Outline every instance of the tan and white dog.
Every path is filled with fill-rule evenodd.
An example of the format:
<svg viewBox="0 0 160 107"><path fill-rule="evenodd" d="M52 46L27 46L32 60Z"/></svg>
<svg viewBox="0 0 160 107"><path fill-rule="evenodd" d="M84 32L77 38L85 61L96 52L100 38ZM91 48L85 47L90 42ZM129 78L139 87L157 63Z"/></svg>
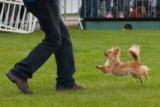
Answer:
<svg viewBox="0 0 160 107"><path fill-rule="evenodd" d="M140 59L140 55L139 57L140 51L140 47L137 45L132 46L128 51L131 55L132 55L133 59L132 61L122 62L120 59L120 50L119 48L115 48L107 49L104 53L104 54L107 58L107 60L105 64L96 66L99 69L103 71L103 73L110 73L117 76L124 76L128 74L130 74L135 78L139 79L140 80L142 85L143 85L144 81L144 79L148 80L148 74L149 68L146 66L142 64L141 65Z"/></svg>
<svg viewBox="0 0 160 107"><path fill-rule="evenodd" d="M146 8L143 6L137 6L137 7L133 9L133 11L129 13L129 17L132 18L144 18L146 15Z"/></svg>

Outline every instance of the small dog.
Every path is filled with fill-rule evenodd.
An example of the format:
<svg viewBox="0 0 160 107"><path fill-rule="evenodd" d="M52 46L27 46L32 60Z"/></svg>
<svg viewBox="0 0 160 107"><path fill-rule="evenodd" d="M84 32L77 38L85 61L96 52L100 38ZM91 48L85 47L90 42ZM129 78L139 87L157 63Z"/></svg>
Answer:
<svg viewBox="0 0 160 107"><path fill-rule="evenodd" d="M113 75L120 76L124 76L128 74L130 74L135 78L136 78L140 80L142 85L144 84L144 79L143 81L144 77L147 81L148 79L148 74L149 68L146 66L142 64L141 65L139 53L140 53L140 47L137 45L135 45L131 47L128 51L132 56L134 60L133 61L123 62L120 60L120 50L119 48L115 48L107 49L104 53L104 55L108 58L105 64L96 66L99 69L103 71L103 73L112 73Z"/></svg>
<svg viewBox="0 0 160 107"><path fill-rule="evenodd" d="M133 11L129 13L129 17L132 18L142 18L146 16L146 10L144 6L138 6L134 9L133 10Z"/></svg>

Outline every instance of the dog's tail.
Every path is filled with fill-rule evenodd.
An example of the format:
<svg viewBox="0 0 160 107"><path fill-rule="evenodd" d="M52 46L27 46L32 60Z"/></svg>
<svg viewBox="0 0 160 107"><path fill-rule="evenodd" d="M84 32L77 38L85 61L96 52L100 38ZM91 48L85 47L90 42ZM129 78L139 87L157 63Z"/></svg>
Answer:
<svg viewBox="0 0 160 107"><path fill-rule="evenodd" d="M140 60L140 55L139 57L140 51L140 46L138 45L134 45L132 46L130 47L132 48L129 48L128 52L131 54L134 59L134 60L139 62Z"/></svg>

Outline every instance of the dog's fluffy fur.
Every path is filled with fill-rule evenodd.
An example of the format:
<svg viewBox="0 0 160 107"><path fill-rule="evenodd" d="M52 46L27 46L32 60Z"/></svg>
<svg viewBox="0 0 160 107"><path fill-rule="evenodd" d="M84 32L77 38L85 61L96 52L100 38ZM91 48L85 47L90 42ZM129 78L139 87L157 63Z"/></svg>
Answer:
<svg viewBox="0 0 160 107"><path fill-rule="evenodd" d="M137 6L137 8L134 8L132 12L129 13L129 17L132 18L141 18L146 16L146 10L144 6Z"/></svg>
<svg viewBox="0 0 160 107"><path fill-rule="evenodd" d="M115 48L107 49L104 53L104 54L107 58L107 60L105 64L96 66L99 69L103 71L103 73L112 73L114 75L119 76L123 76L129 74L130 74L135 78L139 79L143 85L143 83L144 79L148 80L148 74L149 68L146 66L142 64L141 65L140 59L140 55L139 57L140 51L140 47L137 45L132 46L128 51L130 55L131 54L133 58L133 61L123 62L120 60L120 50L119 48Z"/></svg>

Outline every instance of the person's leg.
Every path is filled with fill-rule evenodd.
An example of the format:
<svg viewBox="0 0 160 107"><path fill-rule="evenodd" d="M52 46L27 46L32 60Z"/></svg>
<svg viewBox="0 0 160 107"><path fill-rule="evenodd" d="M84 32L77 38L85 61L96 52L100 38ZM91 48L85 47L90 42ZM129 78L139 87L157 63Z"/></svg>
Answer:
<svg viewBox="0 0 160 107"><path fill-rule="evenodd" d="M106 12L111 12L111 0L106 0Z"/></svg>
<svg viewBox="0 0 160 107"><path fill-rule="evenodd" d="M80 10L80 17L83 18L87 18L91 16L91 0L81 0L82 4Z"/></svg>
<svg viewBox="0 0 160 107"><path fill-rule="evenodd" d="M116 16L120 18L124 18L123 9L123 0L114 0L114 4L116 11Z"/></svg>
<svg viewBox="0 0 160 107"><path fill-rule="evenodd" d="M93 18L97 18L98 14L98 9L99 1L101 0L91 0L91 17Z"/></svg>
<svg viewBox="0 0 160 107"><path fill-rule="evenodd" d="M123 12L123 0L118 0L118 10L119 12Z"/></svg>
<svg viewBox="0 0 160 107"><path fill-rule="evenodd" d="M39 0L36 1L32 3L26 3L25 1L25 4L28 10L31 12L38 18L42 29L45 33L45 37L42 41L42 42L37 45L29 54L28 56L21 61L16 64L15 64L14 68L9 71L11 72L18 77L24 79L31 78L33 73L50 57L53 53L54 52L60 47L61 43L60 31L59 18L59 11L58 6L56 2L54 4L54 13L49 6L49 1Z"/></svg>
<svg viewBox="0 0 160 107"><path fill-rule="evenodd" d="M101 0L98 7L98 17L100 17L105 18L107 14L106 9L107 11L106 6L106 0Z"/></svg>
<svg viewBox="0 0 160 107"><path fill-rule="evenodd" d="M157 0L157 18L160 18L160 0Z"/></svg>
<svg viewBox="0 0 160 107"><path fill-rule="evenodd" d="M92 17L91 16L91 10L92 12L91 7L91 0L87 0L83 1L85 2L85 12L86 18Z"/></svg>
<svg viewBox="0 0 160 107"><path fill-rule="evenodd" d="M84 13L85 9L85 0L81 0L81 4L82 2L81 7L79 11L79 14L81 18L84 18L85 16L85 11Z"/></svg>
<svg viewBox="0 0 160 107"><path fill-rule="evenodd" d="M154 19L157 15L157 2L158 4L157 0L153 0L153 7L152 5L153 13L153 14Z"/></svg>
<svg viewBox="0 0 160 107"><path fill-rule="evenodd" d="M75 71L75 63L74 59L73 50L72 44L71 42L69 33L66 27L63 23L61 19L60 23L61 33L62 40L62 44L60 48L55 52L56 61L57 65L57 88L58 86L67 87L65 88L69 87L73 87L74 83L75 84L74 80L73 75Z"/></svg>
<svg viewBox="0 0 160 107"><path fill-rule="evenodd" d="M113 17L112 13L111 0L106 0L106 18L112 18Z"/></svg>
<svg viewBox="0 0 160 107"><path fill-rule="evenodd" d="M129 17L130 7L131 9L130 4L130 0L126 0L126 2L123 2L124 4L123 3L124 7L124 11L123 14L124 12L124 17L128 17L127 18Z"/></svg>
<svg viewBox="0 0 160 107"><path fill-rule="evenodd" d="M65 88L67 89L72 88L70 89L76 88L75 85L76 85L75 81L73 77L73 75L75 72L75 63L74 59L72 43L71 42L70 35L66 27L61 19L60 18L60 23L59 21L60 27L60 34L62 42L60 47L55 53L56 62L57 66L57 81L56 88L58 91L58 88ZM51 8L52 6L52 10L54 6L51 1L50 6ZM53 10L52 12L54 12Z"/></svg>

